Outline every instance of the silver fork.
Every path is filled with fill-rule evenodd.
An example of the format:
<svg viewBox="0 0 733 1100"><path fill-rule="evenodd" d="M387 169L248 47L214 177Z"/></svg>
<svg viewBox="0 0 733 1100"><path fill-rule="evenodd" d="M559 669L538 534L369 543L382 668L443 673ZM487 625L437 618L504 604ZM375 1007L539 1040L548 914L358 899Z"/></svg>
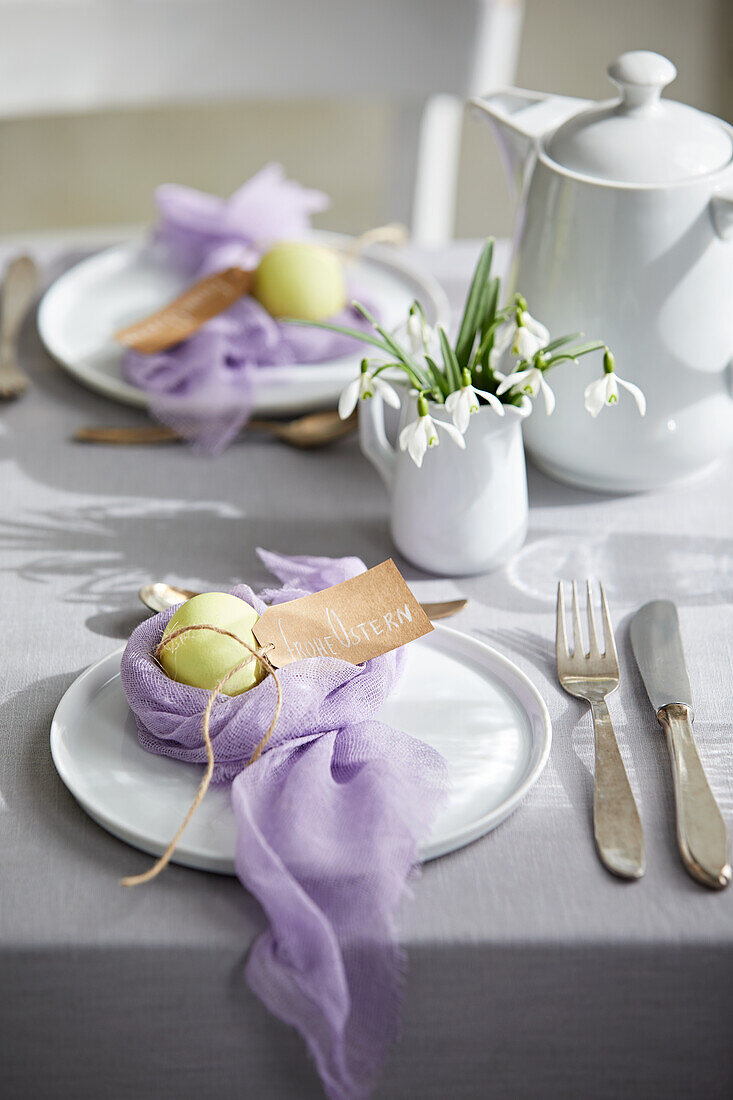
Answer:
<svg viewBox="0 0 733 1100"><path fill-rule="evenodd" d="M645 872L643 832L638 810L616 739L606 701L607 696L618 688L620 676L613 631L603 585L600 589L604 632L604 652L600 649L594 613L591 584L587 581L587 606L589 653L584 652L576 581L572 583L573 653L569 653L566 636L563 585L561 580L558 585L556 644L557 667L560 684L568 693L589 703L593 715L595 746L595 771L593 813L595 842L601 861L613 874L626 879L639 879Z"/></svg>
<svg viewBox="0 0 733 1100"><path fill-rule="evenodd" d="M29 256L21 256L16 258L9 264L2 284L2 311L0 315L0 400L7 400L15 398L25 391L29 383L29 377L20 368L17 357L17 339L21 324L26 313L33 300L38 278L37 266Z"/></svg>

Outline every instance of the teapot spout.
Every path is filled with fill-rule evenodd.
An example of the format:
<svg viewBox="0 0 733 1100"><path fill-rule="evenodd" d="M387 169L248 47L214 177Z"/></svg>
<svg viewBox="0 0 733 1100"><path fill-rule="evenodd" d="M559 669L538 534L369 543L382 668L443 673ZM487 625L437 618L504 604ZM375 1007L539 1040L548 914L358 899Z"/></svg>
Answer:
<svg viewBox="0 0 733 1100"><path fill-rule="evenodd" d="M533 154L539 139L555 130L560 124L592 105L591 101L577 98L543 94L516 88L497 91L471 100L471 104L477 109L487 115L495 133L510 186L513 191L520 186L527 166L533 163Z"/></svg>

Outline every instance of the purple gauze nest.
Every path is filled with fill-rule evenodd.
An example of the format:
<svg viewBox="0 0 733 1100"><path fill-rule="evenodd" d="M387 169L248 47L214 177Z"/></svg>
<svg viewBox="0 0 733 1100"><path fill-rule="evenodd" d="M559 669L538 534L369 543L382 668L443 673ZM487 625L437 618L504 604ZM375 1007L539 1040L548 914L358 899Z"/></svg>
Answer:
<svg viewBox="0 0 733 1100"><path fill-rule="evenodd" d="M301 1031L314 1058L327 1095L334 1100L355 1100L368 1095L397 1030L402 997L404 960L395 938L394 913L447 784L444 758L427 745L373 718L398 678L405 656L399 649L356 666L335 658L316 658L292 663L279 671L283 705L275 728L256 764L246 767L270 725L277 698L271 676L241 696L219 698L214 705L209 728L215 759L214 782L229 782L236 825L236 872L243 885L259 900L269 925L253 944L247 964L247 982L272 1013ZM199 765L207 758L202 740L202 714L211 693L169 680L152 656L172 613L172 609L142 623L132 635L122 659L121 681L137 722L140 744L149 751ZM318 591L365 571L358 558L288 557L259 550L262 561L284 584L256 595L245 584L231 590L261 613L268 603L280 603Z"/></svg>
<svg viewBox="0 0 733 1100"><path fill-rule="evenodd" d="M150 355L126 351L122 368L125 379L148 394L150 414L189 440L202 452L218 453L229 445L252 414L260 382L274 383L285 388L299 381L299 365L320 363L358 351L360 346L348 336L321 329L285 324L270 316L252 296L245 296L207 323L188 340L165 351ZM226 200L178 185L160 185L155 196L158 218L152 237L158 250L165 255L167 263L193 281L231 266L255 267L264 250L279 240L305 240L311 235L310 217L330 205L327 195L286 179L280 165L268 164ZM371 326L349 305L330 321L367 332ZM349 286L350 297L358 296L377 316L380 309L357 286Z"/></svg>

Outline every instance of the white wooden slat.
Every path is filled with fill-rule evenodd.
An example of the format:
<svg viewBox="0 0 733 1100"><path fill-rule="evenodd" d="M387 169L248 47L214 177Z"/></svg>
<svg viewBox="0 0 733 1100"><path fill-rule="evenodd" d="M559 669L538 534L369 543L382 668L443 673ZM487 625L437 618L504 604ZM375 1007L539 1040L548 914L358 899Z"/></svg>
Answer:
<svg viewBox="0 0 733 1100"><path fill-rule="evenodd" d="M234 0L0 0L0 114L7 116L98 109L112 106L240 97L274 98L382 95L386 98L421 98L438 91L465 94L472 69L471 58L484 4L477 0Z"/></svg>
<svg viewBox="0 0 733 1100"><path fill-rule="evenodd" d="M452 235L462 119L460 103L466 96L512 82L522 18L522 0L0 0L0 117L80 112L170 103L240 99L379 98L393 101L395 124L387 217L412 221L415 239L421 244L440 245Z"/></svg>

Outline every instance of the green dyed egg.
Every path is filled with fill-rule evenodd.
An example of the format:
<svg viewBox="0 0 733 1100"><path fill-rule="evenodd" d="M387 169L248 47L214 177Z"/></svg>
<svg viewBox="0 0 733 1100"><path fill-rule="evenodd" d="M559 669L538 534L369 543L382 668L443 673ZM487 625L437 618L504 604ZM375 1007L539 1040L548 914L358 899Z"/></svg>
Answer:
<svg viewBox="0 0 733 1100"><path fill-rule="evenodd" d="M209 690L213 690L227 672L238 665L247 655L247 651L233 639L212 631L196 630L179 636L159 649L158 660L169 677L181 683ZM179 628L199 624L209 624L229 631L253 648L259 647L252 630L259 616L250 605L233 595L217 592L209 592L194 596L181 606L170 619L164 632L162 642ZM265 674L259 661L254 660L226 683L222 689L223 693L234 696L249 690L262 680Z"/></svg>
<svg viewBox="0 0 733 1100"><path fill-rule="evenodd" d="M302 320L321 321L340 313L346 305L346 292L342 260L336 252L323 246L302 242L284 242L275 245L263 256L255 273L252 294L273 317L289 317Z"/></svg>

